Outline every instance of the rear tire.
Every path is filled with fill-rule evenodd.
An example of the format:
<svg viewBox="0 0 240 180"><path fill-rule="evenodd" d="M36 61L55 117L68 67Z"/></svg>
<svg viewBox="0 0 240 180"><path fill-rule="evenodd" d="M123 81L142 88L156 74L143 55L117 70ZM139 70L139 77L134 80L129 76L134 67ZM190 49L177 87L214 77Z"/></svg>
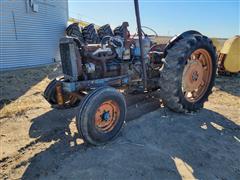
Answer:
<svg viewBox="0 0 240 180"><path fill-rule="evenodd" d="M70 25L69 25L66 30L66 33L68 36L75 37L80 41L81 45L84 45L85 42L84 41L83 35L79 26L78 23L74 23Z"/></svg>
<svg viewBox="0 0 240 180"><path fill-rule="evenodd" d="M99 43L99 38L94 26L94 24L90 24L86 26L82 29L83 38L84 36L85 43L90 44L95 44Z"/></svg>
<svg viewBox="0 0 240 180"><path fill-rule="evenodd" d="M119 133L124 123L126 115L126 104L124 96L115 89L110 87L102 87L95 90L86 96L82 101L79 108L79 112L77 116L77 126L78 130L85 142L94 145L101 145L106 143L114 139Z"/></svg>
<svg viewBox="0 0 240 180"><path fill-rule="evenodd" d="M183 38L174 43L167 51L167 54L165 58L166 63L161 73L159 84L161 97L165 105L172 110L178 112L195 111L203 107L204 103L208 100L208 96L211 94L215 79L216 71L216 52L211 40L205 36L198 34L194 34Z"/></svg>
<svg viewBox="0 0 240 180"><path fill-rule="evenodd" d="M107 24L105 25L100 27L97 31L98 35L101 41L105 36L113 36L113 33L111 28L109 24Z"/></svg>

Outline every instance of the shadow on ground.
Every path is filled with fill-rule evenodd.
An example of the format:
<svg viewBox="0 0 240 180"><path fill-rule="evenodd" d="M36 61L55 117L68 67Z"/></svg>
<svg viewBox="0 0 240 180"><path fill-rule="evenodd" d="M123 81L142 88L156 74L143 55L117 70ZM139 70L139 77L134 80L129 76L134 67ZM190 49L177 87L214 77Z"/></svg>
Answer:
<svg viewBox="0 0 240 180"><path fill-rule="evenodd" d="M44 78L49 77L50 79L54 78L59 75L60 71L59 70L60 65L58 64L54 64L48 66L32 68L25 69L21 69L6 71L2 71L0 74L0 90L1 94L0 101L0 109L4 107L3 106L8 104L17 99L26 93L29 89L43 80Z"/></svg>
<svg viewBox="0 0 240 180"><path fill-rule="evenodd" d="M40 142L45 142L56 141L56 143L38 154L29 160L29 165L23 176L23 179L114 179L180 179L183 177L190 179L194 178L201 179L240 179L240 156L239 158L240 146L238 140L240 137L240 127L225 117L215 112L205 109L197 113L184 115L171 112L164 108L159 109L128 123L118 138L113 142L101 147L94 147L77 143L78 134L71 135L71 131L69 125L77 112L77 109L63 111L53 110L33 120L33 124L29 132L30 137L38 137ZM141 114L141 109L134 112ZM135 114L134 118L140 117Z"/></svg>
<svg viewBox="0 0 240 180"><path fill-rule="evenodd" d="M239 75L229 76L218 76L216 79L216 83L215 87L219 88L219 89L228 93L235 96L239 96L240 98L240 73Z"/></svg>

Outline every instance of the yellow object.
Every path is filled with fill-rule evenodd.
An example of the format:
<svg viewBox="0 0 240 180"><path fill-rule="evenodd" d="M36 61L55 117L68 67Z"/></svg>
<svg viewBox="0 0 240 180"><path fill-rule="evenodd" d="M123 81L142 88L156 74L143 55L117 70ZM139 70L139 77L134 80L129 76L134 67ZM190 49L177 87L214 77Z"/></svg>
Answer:
<svg viewBox="0 0 240 180"><path fill-rule="evenodd" d="M68 23L70 24L74 23L78 23L80 25L78 26L84 27L90 24L91 24L91 23L84 21L73 18L69 18ZM99 28L99 26L97 25L95 25L95 28Z"/></svg>
<svg viewBox="0 0 240 180"><path fill-rule="evenodd" d="M226 57L224 61L224 68L228 71L234 73L239 72L240 70L240 36L238 35L234 37L227 40L224 44L223 48L222 48L220 53L222 54L226 54Z"/></svg>
<svg viewBox="0 0 240 180"><path fill-rule="evenodd" d="M75 23L80 23L78 24L82 27L84 27L90 24L90 23L83 21L72 18L68 18L70 19L68 20L70 24Z"/></svg>
<svg viewBox="0 0 240 180"><path fill-rule="evenodd" d="M211 38L212 41L214 46L216 47L217 52L220 52L223 46L223 42L222 44L217 38Z"/></svg>

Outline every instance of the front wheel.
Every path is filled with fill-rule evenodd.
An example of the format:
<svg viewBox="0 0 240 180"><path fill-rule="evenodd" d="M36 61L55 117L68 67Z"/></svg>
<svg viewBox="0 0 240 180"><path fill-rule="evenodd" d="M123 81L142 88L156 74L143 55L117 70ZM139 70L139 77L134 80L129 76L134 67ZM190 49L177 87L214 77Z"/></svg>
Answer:
<svg viewBox="0 0 240 180"><path fill-rule="evenodd" d="M203 107L204 102L208 100L208 96L211 94L215 79L216 71L216 52L214 47L210 39L205 36L198 34L194 34L183 38L173 44L171 48L167 50L167 54L165 58L166 63L161 73L160 82L160 86L161 96L166 106L173 110L178 112L191 111L195 111Z"/></svg>
<svg viewBox="0 0 240 180"><path fill-rule="evenodd" d="M59 109L75 107L80 103L79 95L76 94L78 93L62 93L63 97L63 104L60 106L57 99L57 86L62 83L63 80L64 82L64 78L62 77L54 79L48 84L48 85L45 90L43 94L44 97L53 108L57 108ZM62 89L61 86L60 88Z"/></svg>
<svg viewBox="0 0 240 180"><path fill-rule="evenodd" d="M112 140L117 136L121 129L124 123L126 114L126 104L124 96L119 92L115 89L110 87L101 87L88 94L82 101L80 105L79 112L77 116L77 126L78 130L85 142L89 143L93 145L99 145L104 144Z"/></svg>

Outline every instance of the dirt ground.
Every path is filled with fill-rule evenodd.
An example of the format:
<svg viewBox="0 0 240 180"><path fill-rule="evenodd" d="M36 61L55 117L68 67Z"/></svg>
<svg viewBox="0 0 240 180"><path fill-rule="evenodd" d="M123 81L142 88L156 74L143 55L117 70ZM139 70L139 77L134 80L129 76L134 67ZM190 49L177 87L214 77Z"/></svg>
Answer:
<svg viewBox="0 0 240 180"><path fill-rule="evenodd" d="M240 179L240 77L218 77L213 92L203 110L195 113L183 114L173 113L161 105L158 98L153 97L153 95L136 95L127 97L128 111L127 120L124 128L120 135L115 141L100 147L87 146L78 135L75 125L75 118L78 108L65 110L55 110L51 108L41 95L48 82L59 74L58 64L43 68L35 68L28 70L19 70L1 73L0 78L0 136L1 140L0 159L0 179L119 179L209 179L234 180Z"/></svg>

